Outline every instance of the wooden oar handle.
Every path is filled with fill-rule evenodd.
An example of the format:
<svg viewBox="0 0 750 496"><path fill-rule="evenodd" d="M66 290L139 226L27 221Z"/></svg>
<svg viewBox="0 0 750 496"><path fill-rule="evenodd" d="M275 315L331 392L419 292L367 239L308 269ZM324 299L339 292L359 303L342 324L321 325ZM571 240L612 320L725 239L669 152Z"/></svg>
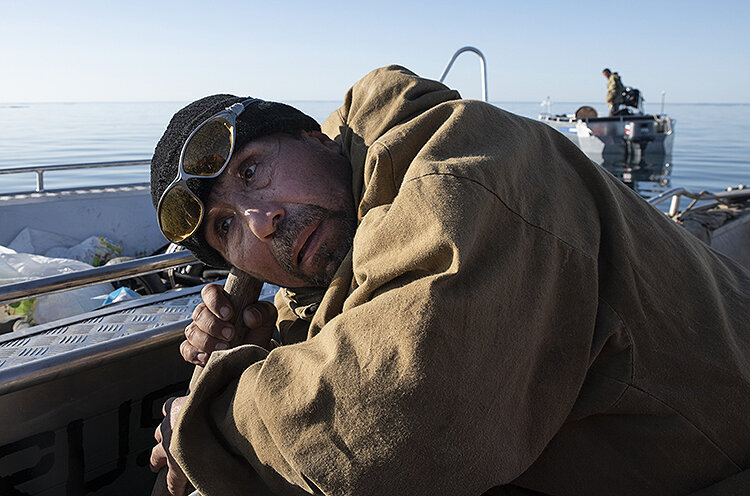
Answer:
<svg viewBox="0 0 750 496"><path fill-rule="evenodd" d="M224 288L229 295L234 311L233 323L236 331L234 338L231 340L230 345L235 346L242 343L244 338L240 331L245 328L242 319L242 315L244 308L248 305L257 301L260 294L263 283L236 268L232 268L227 278ZM167 467L163 467L160 471L152 491L152 496L170 496L166 484ZM191 379L189 389L192 391L202 372L203 367L196 366Z"/></svg>
<svg viewBox="0 0 750 496"><path fill-rule="evenodd" d="M239 331L244 328L244 323L242 318L242 314L245 307L253 303L257 302L260 295L263 283L257 279L233 267L227 278L224 288L229 295L235 314L233 320L234 327L238 331L232 340L231 344L235 346L244 342L244 334Z"/></svg>
<svg viewBox="0 0 750 496"><path fill-rule="evenodd" d="M234 337L230 342L230 346L236 346L244 342L244 335L241 331L244 327L242 316L244 308L250 304L257 302L264 283L240 270L233 267L228 276L224 288L229 295L234 311L233 324L236 332ZM197 365L190 382L190 390L192 391L204 368Z"/></svg>

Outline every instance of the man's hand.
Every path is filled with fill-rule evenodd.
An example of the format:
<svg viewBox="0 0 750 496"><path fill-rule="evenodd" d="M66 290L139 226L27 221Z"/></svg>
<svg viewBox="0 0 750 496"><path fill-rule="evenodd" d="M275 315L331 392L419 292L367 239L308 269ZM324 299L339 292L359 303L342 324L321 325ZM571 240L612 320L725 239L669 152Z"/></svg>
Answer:
<svg viewBox="0 0 750 496"><path fill-rule="evenodd" d="M193 322L185 328L186 341L181 342L180 351L186 361L196 365L205 366L211 353L215 350L221 350L242 344L255 344L269 350L278 312L270 302L259 302L245 307L242 314L244 326L238 329L231 323L235 313L228 295L220 285L211 284L204 287L201 293L203 302L196 307L192 315Z"/></svg>
<svg viewBox="0 0 750 496"><path fill-rule="evenodd" d="M166 479L167 486L169 493L175 496L183 496L187 488L188 481L182 470L169 452L169 448L171 440L172 429L187 398L187 396L176 398L171 398L164 403L162 410L164 416L164 420L156 429L154 436L158 444L152 450L150 461L152 471L157 472L165 466L169 467Z"/></svg>

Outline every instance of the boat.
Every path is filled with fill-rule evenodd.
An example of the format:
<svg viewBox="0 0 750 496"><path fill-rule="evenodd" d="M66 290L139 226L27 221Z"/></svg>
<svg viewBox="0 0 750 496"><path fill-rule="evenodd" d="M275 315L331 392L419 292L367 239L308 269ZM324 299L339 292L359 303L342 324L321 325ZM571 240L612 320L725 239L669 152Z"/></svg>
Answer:
<svg viewBox="0 0 750 496"><path fill-rule="evenodd" d="M32 326L17 326L0 336L0 416L7 428L0 430L0 495L74 494L149 494L155 479L148 466L155 428L162 420L161 408L166 399L186 393L194 367L183 361L177 349L195 306L200 302L200 290L209 282L224 283L229 271L208 268L187 251L167 241L158 229L148 183L140 183L47 190L44 186L44 173L81 169L100 170L107 168L150 164L148 160L13 168L0 170L0 175L27 173L37 174L36 190L0 194L0 247L11 246L20 233L26 233L32 218L35 236L44 233L54 238L103 239L119 247L116 257L99 266L0 286L0 307L73 293L90 287L127 288L133 297L96 308ZM260 299L271 300L277 288L266 284ZM23 254L31 260L55 260L36 254Z"/></svg>
<svg viewBox="0 0 750 496"><path fill-rule="evenodd" d="M547 111L539 115L539 120L556 129L577 145L588 155L625 157L636 161L643 157L671 156L673 147L676 120L662 112L658 114L648 114L643 112L643 100L639 90L627 87L624 93L625 105L612 116L600 116L592 106L581 106L572 114L553 114L549 112L550 105L549 98L542 103L547 107Z"/></svg>
<svg viewBox="0 0 750 496"><path fill-rule="evenodd" d="M9 496L71 494L117 495L148 494L156 478L147 467L155 428L162 419L161 406L168 397L183 395L194 368L183 361L177 349L193 309L200 301L200 289L208 282L223 282L227 272L215 271L199 263L191 254L168 243L158 229L147 183L48 190L44 186L44 174L54 170L88 169L149 164L145 161L24 167L20 169L0 169L0 175L24 173L37 175L36 190L0 194L0 245L7 246L33 220L35 229L81 239L94 235L105 237L122 248L117 259L101 266L0 286L0 306L104 284L130 288L137 296L88 311L0 335L0 415L6 427L0 431L0 494ZM712 222L707 243L750 268L750 188L743 187L716 193L693 193L675 188L648 200L658 207L672 201L666 214L687 225L698 211L710 218L712 210L733 209L723 223ZM260 298L271 300L276 287L266 286ZM692 202L685 209L680 206L685 197Z"/></svg>
<svg viewBox="0 0 750 496"><path fill-rule="evenodd" d="M48 191L43 186L44 172L83 168L99 168L134 164L121 162L13 169L13 173L26 172L38 174L37 191L0 195L0 245L6 245L33 220L35 229L83 239L93 234L122 243L125 260L121 263L3 286L3 304L27 301L63 291L114 281L139 289L139 297L77 315L0 335L0 415L6 427L0 431L0 494L148 494L154 478L147 467L155 427L161 420L161 405L168 397L184 394L193 368L182 361L176 349L194 306L200 301L200 286L176 284L155 295L153 285L143 284L141 279L196 264L195 258L187 252L166 253L167 242L156 227L148 183L103 187L87 187Z"/></svg>

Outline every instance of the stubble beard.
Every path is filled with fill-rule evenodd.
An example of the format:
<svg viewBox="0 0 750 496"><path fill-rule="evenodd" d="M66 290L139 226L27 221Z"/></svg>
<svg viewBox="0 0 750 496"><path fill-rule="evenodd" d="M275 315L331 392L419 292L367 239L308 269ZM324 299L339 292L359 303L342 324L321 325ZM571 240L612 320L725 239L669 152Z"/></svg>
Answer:
<svg viewBox="0 0 750 496"><path fill-rule="evenodd" d="M335 273L352 246L354 236L356 229L356 220L353 212L334 211L315 205L302 204L288 208L285 216L277 226L273 239L270 244L270 250L281 268L290 275L303 281L308 285L316 287L327 287L331 282ZM311 274L305 273L299 270L293 260L293 247L301 232L307 227L324 220L333 221L339 233L339 237L334 240L335 245L331 246L328 240L324 241L313 256L310 265L315 268L315 272Z"/></svg>

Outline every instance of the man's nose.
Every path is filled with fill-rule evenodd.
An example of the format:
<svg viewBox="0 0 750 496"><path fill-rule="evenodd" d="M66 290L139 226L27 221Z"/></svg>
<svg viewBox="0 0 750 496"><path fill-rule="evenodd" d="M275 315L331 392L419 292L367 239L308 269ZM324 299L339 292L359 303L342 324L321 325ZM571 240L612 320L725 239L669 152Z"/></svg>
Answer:
<svg viewBox="0 0 750 496"><path fill-rule="evenodd" d="M279 223L284 217L284 210L281 206L268 204L245 209L243 213L247 223L254 235L261 241L271 241Z"/></svg>

